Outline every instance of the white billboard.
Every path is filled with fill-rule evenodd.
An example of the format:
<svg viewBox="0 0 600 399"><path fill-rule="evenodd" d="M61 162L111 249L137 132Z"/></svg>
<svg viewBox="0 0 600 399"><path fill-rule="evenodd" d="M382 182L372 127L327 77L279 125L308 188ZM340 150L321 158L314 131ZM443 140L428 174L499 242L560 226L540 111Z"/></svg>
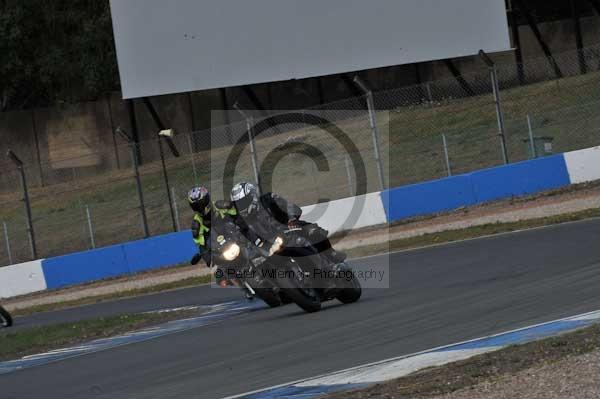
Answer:
<svg viewBox="0 0 600 399"><path fill-rule="evenodd" d="M110 0L123 96L131 98L328 75L373 68L473 55L481 49L490 52L510 50L505 0L175 0Z"/></svg>

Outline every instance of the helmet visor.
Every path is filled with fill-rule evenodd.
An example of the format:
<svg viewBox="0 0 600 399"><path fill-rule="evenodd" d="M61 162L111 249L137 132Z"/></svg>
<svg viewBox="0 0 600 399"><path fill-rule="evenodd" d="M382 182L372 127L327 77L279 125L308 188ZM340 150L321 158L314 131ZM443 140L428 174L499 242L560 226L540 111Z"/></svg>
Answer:
<svg viewBox="0 0 600 399"><path fill-rule="evenodd" d="M253 199L251 195L248 195L243 198L237 201L234 201L234 205L236 209L240 214L244 215L249 213L248 211L250 207L251 207L253 203Z"/></svg>

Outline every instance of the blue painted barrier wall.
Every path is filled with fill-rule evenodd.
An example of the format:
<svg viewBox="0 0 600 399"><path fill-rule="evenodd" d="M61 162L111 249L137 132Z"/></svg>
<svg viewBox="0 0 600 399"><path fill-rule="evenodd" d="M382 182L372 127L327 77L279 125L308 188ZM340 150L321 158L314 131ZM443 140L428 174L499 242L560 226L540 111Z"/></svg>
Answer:
<svg viewBox="0 0 600 399"><path fill-rule="evenodd" d="M441 212L475 204L471 181L469 176L461 176L463 175L423 183L410 185L388 190L382 193L382 199L388 220L388 222L416 216Z"/></svg>
<svg viewBox="0 0 600 399"><path fill-rule="evenodd" d="M190 231L180 232L157 236L143 240L134 241L103 248L46 259L42 260L42 268L48 289L54 289L101 279L136 273L157 268L188 262L197 250L192 240Z"/></svg>
<svg viewBox="0 0 600 399"><path fill-rule="evenodd" d="M564 156L558 155L487 169L434 181L400 187L384 191L380 195L388 222L447 211L490 201L535 193L565 186L571 183ZM148 239L130 242L90 251L71 254L43 260L42 267L48 289L53 289L167 266L187 262L193 255L196 250L189 231L152 237ZM379 225L381 220L372 222Z"/></svg>
<svg viewBox="0 0 600 399"><path fill-rule="evenodd" d="M526 195L562 187L571 184L563 154L491 168L438 180L395 188L382 193L382 199L388 220L390 222L412 217L433 214L500 199Z"/></svg>
<svg viewBox="0 0 600 399"><path fill-rule="evenodd" d="M504 198L528 195L569 185L570 180L563 154L507 165L473 172L469 174L473 190L475 203L483 203Z"/></svg>

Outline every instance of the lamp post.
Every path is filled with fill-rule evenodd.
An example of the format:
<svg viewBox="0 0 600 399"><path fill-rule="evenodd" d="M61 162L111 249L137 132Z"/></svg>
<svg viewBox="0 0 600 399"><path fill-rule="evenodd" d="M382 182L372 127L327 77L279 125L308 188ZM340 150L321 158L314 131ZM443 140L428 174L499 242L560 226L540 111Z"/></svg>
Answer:
<svg viewBox="0 0 600 399"><path fill-rule="evenodd" d="M353 80L356 85L364 94L366 98L369 115L369 120L372 133L372 137L374 150L374 155L379 179L380 189L385 191L385 178L383 164L381 157L378 128L377 128L375 104L372 92L360 78L356 75Z"/></svg>
<svg viewBox="0 0 600 399"><path fill-rule="evenodd" d="M136 187L139 201L140 205L140 209L142 220L142 225L144 232L144 237L147 238L150 236L147 218L143 193L139 171L139 165L140 161L139 156L139 149L136 143L131 136L120 127L117 127L116 132L118 134L127 141L130 147L131 151L132 161L134 169L134 175L136 183Z"/></svg>
<svg viewBox="0 0 600 399"><path fill-rule="evenodd" d="M497 68L495 64L487 54L483 50L479 50L479 55L489 68L496 110L499 134L501 141L501 147L503 159L505 164L509 163L508 151L507 151L505 123L500 94L500 89L499 85Z"/></svg>
<svg viewBox="0 0 600 399"><path fill-rule="evenodd" d="M7 155L15 165L20 174L22 190L23 190L23 200L25 208L27 223L27 229L29 237L32 259L37 259L37 252L34 229L33 226L31 209L25 173L23 163L11 149L7 150Z"/></svg>
<svg viewBox="0 0 600 399"><path fill-rule="evenodd" d="M163 174L169 205L173 229L174 233L178 231L176 218L171 190L169 182L168 171L167 173L164 151L162 143L163 140L167 140L167 142L172 151L175 148L172 142L172 138L174 135L174 129L167 129L159 131L158 136L158 140L159 150L162 166ZM179 152L174 156L179 156ZM176 148L174 152L176 152Z"/></svg>
<svg viewBox="0 0 600 399"><path fill-rule="evenodd" d="M242 116L246 122L247 131L250 147L250 151L253 169L256 184L258 188L259 192L262 192L260 177L258 166L258 161L256 151L254 138L253 131L254 121L252 116L245 113L239 106L237 102L233 106Z"/></svg>

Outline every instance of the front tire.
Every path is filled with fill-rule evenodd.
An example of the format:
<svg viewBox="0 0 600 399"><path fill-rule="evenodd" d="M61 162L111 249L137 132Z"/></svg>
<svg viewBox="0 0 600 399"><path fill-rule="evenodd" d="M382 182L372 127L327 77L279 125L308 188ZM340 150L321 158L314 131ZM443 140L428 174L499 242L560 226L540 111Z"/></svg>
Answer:
<svg viewBox="0 0 600 399"><path fill-rule="evenodd" d="M282 278L278 279L278 285L285 296L295 303L306 312L313 313L321 310L321 301L318 295L314 289L304 287L300 280L297 277L299 273L303 274L302 270L298 268L294 268L293 271L294 276L289 276L286 278Z"/></svg>
<svg viewBox="0 0 600 399"><path fill-rule="evenodd" d="M285 295L286 294L280 291L279 295L281 300L282 305L286 305L292 303L293 303L292 299Z"/></svg>
<svg viewBox="0 0 600 399"><path fill-rule="evenodd" d="M282 302L279 296L276 294L271 290L256 290L257 294L258 297L266 303L269 307L274 308L281 306Z"/></svg>
<svg viewBox="0 0 600 399"><path fill-rule="evenodd" d="M362 294L362 288L357 278L353 275L351 280L344 283L344 286L336 297L339 301L345 304L353 303L358 301Z"/></svg>
<svg viewBox="0 0 600 399"><path fill-rule="evenodd" d="M11 315L3 308L0 305L0 327L8 327L12 326L13 322Z"/></svg>

